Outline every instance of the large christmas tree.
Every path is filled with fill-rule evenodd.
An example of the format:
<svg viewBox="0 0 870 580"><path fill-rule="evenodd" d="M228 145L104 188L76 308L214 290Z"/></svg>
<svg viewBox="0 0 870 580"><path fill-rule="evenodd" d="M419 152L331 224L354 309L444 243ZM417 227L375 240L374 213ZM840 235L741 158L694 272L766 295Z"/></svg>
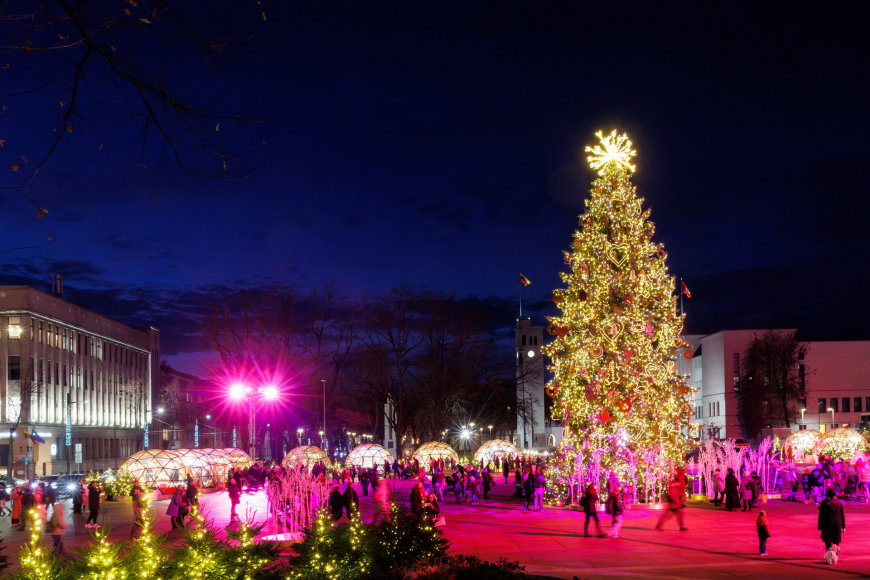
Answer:
<svg viewBox="0 0 870 580"><path fill-rule="evenodd" d="M547 394L554 398L554 416L563 418L564 437L551 469L551 479L558 496L572 483L574 491L589 481L597 485L612 471L637 491L637 498L650 500L662 490L676 462L682 460L686 442L682 432L693 410L687 399L692 391L677 369L677 356L692 356L681 336L684 316L676 312L675 279L668 274L665 248L652 240L655 227L629 179L636 168L632 163L635 152L627 135L597 133L600 144L587 148L589 165L597 172L570 249L563 254L568 271L561 274L566 287L554 290L554 299L562 315L551 317L548 331L557 337L542 350L550 357L554 378L547 384Z"/></svg>

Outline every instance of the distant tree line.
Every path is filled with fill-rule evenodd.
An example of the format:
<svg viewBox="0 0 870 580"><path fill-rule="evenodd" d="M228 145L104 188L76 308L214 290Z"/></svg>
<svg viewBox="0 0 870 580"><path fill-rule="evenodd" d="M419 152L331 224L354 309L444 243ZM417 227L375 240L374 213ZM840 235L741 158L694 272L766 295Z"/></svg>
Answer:
<svg viewBox="0 0 870 580"><path fill-rule="evenodd" d="M340 296L333 284L304 293L280 285L214 308L204 332L220 363L210 370L216 388L238 379L252 385L276 384L285 393L278 412L258 420L258 438L268 419L271 425L274 458L283 447L295 447L298 426L316 434L321 429L324 399L326 407L326 430L331 449L348 444L348 432L369 432L380 443L386 423L396 434L397 454L401 456L404 447L456 436L460 427L474 421L476 435L486 437L492 432L512 435L515 428L516 381L512 355L496 347L492 333L476 311L451 295L403 286L381 296L357 300ZM384 413L388 402L393 412ZM315 434L313 444L321 443Z"/></svg>

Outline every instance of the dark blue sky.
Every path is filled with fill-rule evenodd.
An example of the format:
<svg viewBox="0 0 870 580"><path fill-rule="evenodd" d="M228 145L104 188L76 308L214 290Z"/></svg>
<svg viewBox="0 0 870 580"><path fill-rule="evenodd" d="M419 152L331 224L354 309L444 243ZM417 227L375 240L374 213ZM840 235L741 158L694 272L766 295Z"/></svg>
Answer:
<svg viewBox="0 0 870 580"><path fill-rule="evenodd" d="M868 132L870 121L868 6L863 2L759 4L582 5L578 3L443 3L422 7L407 3L219 2L185 16L219 53L203 49L196 39L175 40L164 54L132 33L120 48L133 51L144 74L162 73L171 90L215 113L244 118L173 128L186 163L232 179L214 180L177 169L152 132L143 163L140 121L134 101L93 72L71 132L24 190L0 191L0 283L30 283L47 288L51 275L64 274L69 299L134 324L153 324L163 331L164 353L176 367L198 373L196 324L208 303L280 280L305 289L333 280L350 297L375 294L405 282L489 303L510 327L516 309L518 271L532 280L525 308L537 317L551 312L550 297L591 178L581 154L597 128L627 130L639 150L636 181L657 225L656 239L667 244L671 273L684 277L691 290L686 331L699 333L738 327L797 327L813 338L870 336L870 309L865 305L868 197ZM0 186L18 186L51 144L53 125L78 53L75 48L45 53L5 52L1 71ZM13 45L33 32L7 28ZM40 221L28 196L50 211ZM207 151L227 152L227 168ZM46 83L39 92L7 96Z"/></svg>

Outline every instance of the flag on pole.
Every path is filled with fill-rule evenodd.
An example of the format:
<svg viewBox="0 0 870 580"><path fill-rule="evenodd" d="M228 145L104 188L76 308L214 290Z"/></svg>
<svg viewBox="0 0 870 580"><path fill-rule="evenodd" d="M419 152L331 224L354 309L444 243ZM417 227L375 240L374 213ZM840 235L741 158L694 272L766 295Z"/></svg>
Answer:
<svg viewBox="0 0 870 580"><path fill-rule="evenodd" d="M681 290L682 294L686 295L687 298L691 298L691 293L684 282L684 281L681 280L681 286L682 286Z"/></svg>
<svg viewBox="0 0 870 580"><path fill-rule="evenodd" d="M530 280L521 273L519 275L519 281L522 286L528 286L531 284Z"/></svg>
<svg viewBox="0 0 870 580"><path fill-rule="evenodd" d="M35 443L44 444L45 444L45 440L39 435L34 431L30 433L30 437Z"/></svg>

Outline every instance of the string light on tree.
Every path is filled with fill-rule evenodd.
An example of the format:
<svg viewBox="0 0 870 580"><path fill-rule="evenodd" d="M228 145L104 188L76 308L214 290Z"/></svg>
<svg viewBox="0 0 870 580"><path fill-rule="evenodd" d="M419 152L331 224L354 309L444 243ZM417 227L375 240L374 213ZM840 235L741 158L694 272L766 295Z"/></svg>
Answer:
<svg viewBox="0 0 870 580"><path fill-rule="evenodd" d="M686 441L681 433L692 410L687 400L692 391L677 370L676 353L689 347L681 339L683 316L676 313L675 280L668 273L664 245L653 242L654 225L629 179L637 168L632 162L636 153L627 134L598 132L598 144L586 148L588 165L597 173L571 246L563 255L568 271L561 274L565 287L554 290L554 301L562 313L549 319L548 332L556 338L542 349L550 358L554 377L547 385L547 394L554 398L554 415L563 417L564 437L551 474L555 490L590 481L597 485L613 469L624 481L648 491L669 476L673 463L681 458Z"/></svg>

